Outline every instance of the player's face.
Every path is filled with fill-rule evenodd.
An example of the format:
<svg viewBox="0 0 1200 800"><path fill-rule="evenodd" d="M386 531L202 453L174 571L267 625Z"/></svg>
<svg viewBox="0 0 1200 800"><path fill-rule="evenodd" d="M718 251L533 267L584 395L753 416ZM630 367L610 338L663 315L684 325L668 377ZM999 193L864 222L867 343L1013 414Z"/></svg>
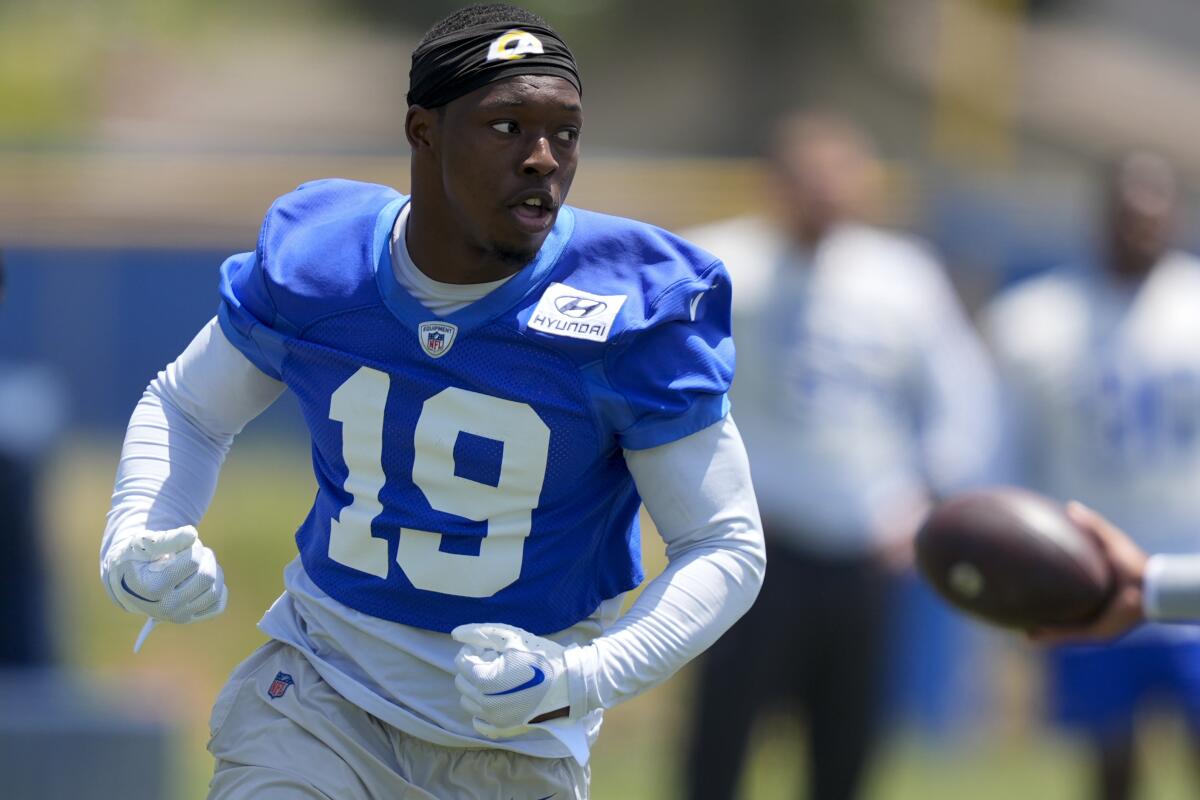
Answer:
<svg viewBox="0 0 1200 800"><path fill-rule="evenodd" d="M839 220L857 215L865 201L869 176L869 161L850 143L831 138L823 138L794 144L776 155L776 168L773 173L784 221L803 241L816 242Z"/></svg>
<svg viewBox="0 0 1200 800"><path fill-rule="evenodd" d="M522 264L534 257L551 229L572 183L578 159L582 112L580 95L567 80L550 76L518 76L491 84L447 104L441 123L440 160L442 186L449 209L473 244L506 261Z"/></svg>
<svg viewBox="0 0 1200 800"><path fill-rule="evenodd" d="M1148 154L1133 154L1120 165L1109 198L1109 232L1113 258L1112 267L1120 273L1137 276L1149 271L1169 247L1175 217L1177 200L1174 174L1166 160Z"/></svg>

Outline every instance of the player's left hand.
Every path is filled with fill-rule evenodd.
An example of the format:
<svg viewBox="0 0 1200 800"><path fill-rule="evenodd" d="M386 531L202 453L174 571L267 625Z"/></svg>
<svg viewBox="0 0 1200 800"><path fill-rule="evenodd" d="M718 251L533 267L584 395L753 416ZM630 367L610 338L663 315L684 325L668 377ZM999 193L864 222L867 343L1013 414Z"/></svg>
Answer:
<svg viewBox="0 0 1200 800"><path fill-rule="evenodd" d="M871 525L874 540L878 543L875 549L875 560L889 575L901 575L913 568L915 557L914 545L916 532L929 512L931 504L927 496L921 495L888 504L886 508L874 516Z"/></svg>
<svg viewBox="0 0 1200 800"><path fill-rule="evenodd" d="M1111 568L1114 582L1113 592L1107 604L1097 617L1087 625L1067 628L1049 628L1030 632L1030 638L1043 644L1057 644L1086 641L1101 641L1113 639L1127 632L1145 620L1143 605L1143 585L1147 556L1126 534L1098 513L1078 502L1071 502L1066 505L1066 514L1076 526L1090 534L1101 548Z"/></svg>
<svg viewBox="0 0 1200 800"><path fill-rule="evenodd" d="M480 734L493 739L513 737L527 731L533 722L570 713L564 648L556 643L513 626L499 623L458 625L451 633L453 639L463 644L455 660L458 673L455 681L463 708L473 715L473 726Z"/></svg>

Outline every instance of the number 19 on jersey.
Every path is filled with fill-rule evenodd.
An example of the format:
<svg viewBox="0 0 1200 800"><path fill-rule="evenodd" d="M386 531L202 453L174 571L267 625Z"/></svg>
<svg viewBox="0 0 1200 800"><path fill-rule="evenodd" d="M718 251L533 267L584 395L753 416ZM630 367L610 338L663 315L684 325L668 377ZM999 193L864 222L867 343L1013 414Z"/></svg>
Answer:
<svg viewBox="0 0 1200 800"><path fill-rule="evenodd" d="M532 511L537 507L547 468L550 430L530 405L450 386L424 401L413 435L414 458L411 478L434 510L488 524L477 556L441 551L442 533L401 528L395 561L413 585L419 589L466 597L487 598L515 582L521 571L525 541L531 531ZM329 557L345 566L386 579L389 569L387 540L372 536L371 523L384 511L379 496L387 480L382 466L384 418L391 381L388 374L364 365L332 393L329 418L342 423L342 450L348 472L344 488L354 499L330 522ZM461 432L501 442L500 472L496 486L456 475L454 449Z"/></svg>

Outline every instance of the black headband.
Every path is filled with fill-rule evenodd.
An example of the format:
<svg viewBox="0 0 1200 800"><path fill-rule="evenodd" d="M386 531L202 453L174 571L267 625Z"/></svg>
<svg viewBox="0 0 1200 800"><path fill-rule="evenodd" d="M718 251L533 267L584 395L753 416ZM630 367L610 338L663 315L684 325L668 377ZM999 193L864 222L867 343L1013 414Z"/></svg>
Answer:
<svg viewBox="0 0 1200 800"><path fill-rule="evenodd" d="M430 41L413 52L407 101L411 105L435 108L495 81L515 75L549 75L566 79L582 94L581 84L575 60L566 44L553 30L539 25L492 23L453 33Z"/></svg>

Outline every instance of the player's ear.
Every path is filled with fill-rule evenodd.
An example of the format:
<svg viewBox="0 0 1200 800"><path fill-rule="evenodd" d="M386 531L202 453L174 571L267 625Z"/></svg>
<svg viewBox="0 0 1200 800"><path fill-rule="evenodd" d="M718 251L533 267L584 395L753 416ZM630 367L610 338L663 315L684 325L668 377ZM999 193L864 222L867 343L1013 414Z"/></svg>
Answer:
<svg viewBox="0 0 1200 800"><path fill-rule="evenodd" d="M405 126L406 136L411 147L415 151L433 147L439 120L439 115L436 109L429 109L416 105L409 107L406 117Z"/></svg>

